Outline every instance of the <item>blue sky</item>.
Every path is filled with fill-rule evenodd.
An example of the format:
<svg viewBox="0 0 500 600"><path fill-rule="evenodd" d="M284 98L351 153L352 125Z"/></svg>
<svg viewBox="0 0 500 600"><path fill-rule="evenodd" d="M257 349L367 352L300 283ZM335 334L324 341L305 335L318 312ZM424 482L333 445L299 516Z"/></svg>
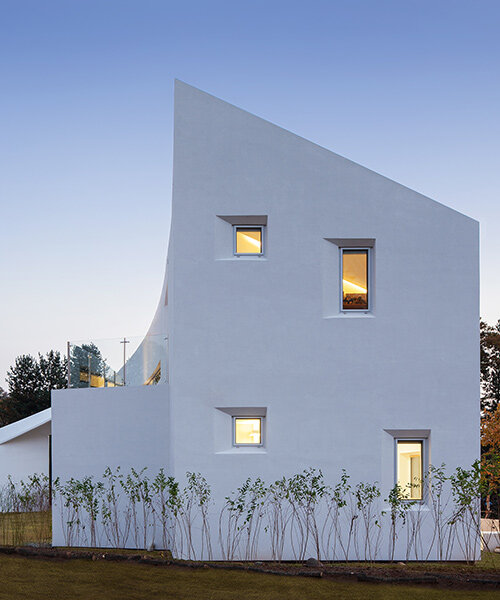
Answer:
<svg viewBox="0 0 500 600"><path fill-rule="evenodd" d="M106 338L143 334L154 312L163 279L171 195L173 79L179 78L307 138L481 221L482 316L492 323L500 318L500 198L500 3L496 1L294 1L210 2L154 0L0 0L0 382L17 355L64 348L67 339Z"/></svg>

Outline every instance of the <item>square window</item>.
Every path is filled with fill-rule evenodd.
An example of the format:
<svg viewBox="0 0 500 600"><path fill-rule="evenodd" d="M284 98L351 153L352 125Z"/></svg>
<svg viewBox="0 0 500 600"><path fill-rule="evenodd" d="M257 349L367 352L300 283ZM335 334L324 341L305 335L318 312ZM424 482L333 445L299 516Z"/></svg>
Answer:
<svg viewBox="0 0 500 600"><path fill-rule="evenodd" d="M409 500L422 500L423 496L423 456L424 444L423 440L397 440L396 445L396 465L397 473L396 478L401 490L402 497Z"/></svg>
<svg viewBox="0 0 500 600"><path fill-rule="evenodd" d="M370 266L370 248L341 248L341 272L342 292L341 305L343 311L351 311L355 310L368 311L370 308L369 276Z"/></svg>
<svg viewBox="0 0 500 600"><path fill-rule="evenodd" d="M235 231L234 240L234 255L263 255L263 227L249 227L235 226L234 231Z"/></svg>
<svg viewBox="0 0 500 600"><path fill-rule="evenodd" d="M258 446L262 445L262 418L258 417L233 417L233 442L235 446Z"/></svg>

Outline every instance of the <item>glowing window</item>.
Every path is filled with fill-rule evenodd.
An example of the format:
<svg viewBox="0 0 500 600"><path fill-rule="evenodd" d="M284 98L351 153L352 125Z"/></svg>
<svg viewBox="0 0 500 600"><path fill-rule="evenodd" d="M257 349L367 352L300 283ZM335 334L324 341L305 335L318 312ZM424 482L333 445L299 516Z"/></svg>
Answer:
<svg viewBox="0 0 500 600"><path fill-rule="evenodd" d="M145 380L144 385L155 385L159 383L161 378L161 361L159 361L153 372L150 377Z"/></svg>
<svg viewBox="0 0 500 600"><path fill-rule="evenodd" d="M246 418L234 417L234 445L262 445L262 418Z"/></svg>
<svg viewBox="0 0 500 600"><path fill-rule="evenodd" d="M369 310L369 282L368 278L369 272L369 249L344 249L342 251L342 310Z"/></svg>
<svg viewBox="0 0 500 600"><path fill-rule="evenodd" d="M423 458L423 440L397 440L397 482L401 489L401 493L404 498L415 500L422 500L422 494Z"/></svg>
<svg viewBox="0 0 500 600"><path fill-rule="evenodd" d="M234 253L237 255L263 255L263 227L235 227L235 240Z"/></svg>

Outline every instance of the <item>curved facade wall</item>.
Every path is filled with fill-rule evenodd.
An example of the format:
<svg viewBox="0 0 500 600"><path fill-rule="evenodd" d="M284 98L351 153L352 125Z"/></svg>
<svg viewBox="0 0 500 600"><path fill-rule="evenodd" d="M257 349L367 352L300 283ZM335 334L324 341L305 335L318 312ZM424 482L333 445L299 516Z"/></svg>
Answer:
<svg viewBox="0 0 500 600"><path fill-rule="evenodd" d="M470 466L479 456L478 222L291 133L187 85L176 82L172 219L166 280L152 328L168 337L168 385L157 387L168 407L168 420L161 403L147 407L146 422L156 423L147 436L159 453L140 455L152 465L164 464L170 475L183 482L186 472L200 472L212 486L214 502L207 519L213 532L218 531L218 516L225 497L250 477L270 482L312 468L321 469L327 482L335 484L346 468L353 482L378 483L382 504L397 480L397 440L421 440L420 469L445 463L449 470ZM259 444L235 444L235 423L238 418L256 419L261 425ZM345 249L366 251L366 277L354 280L342 256ZM255 253L239 253L235 240L245 229L254 231L250 237L259 244ZM127 430L131 416L117 411L115 424L109 414L106 426ZM113 454L131 451L127 435L113 438ZM379 559L389 558L387 538L390 524L386 517ZM268 537L252 557L266 559L273 555ZM420 539L423 547L430 544L433 533L428 518ZM193 531L193 544L200 552L204 534L198 525ZM296 558L292 538L285 543L282 558ZM431 507L425 493L418 509L429 518ZM105 456L108 442L103 434L93 441ZM459 543L447 558L465 558ZM214 541L213 558L228 557ZM129 390L112 390L117 401L122 393L132 402ZM99 419L98 405L88 405L89 415ZM58 404L75 392L57 392ZM134 401L140 403L143 391L136 387ZM401 545L394 557L406 558ZM57 453L65 452L61 434ZM349 311L349 302L365 309ZM245 558L244 548L237 548L237 557Z"/></svg>

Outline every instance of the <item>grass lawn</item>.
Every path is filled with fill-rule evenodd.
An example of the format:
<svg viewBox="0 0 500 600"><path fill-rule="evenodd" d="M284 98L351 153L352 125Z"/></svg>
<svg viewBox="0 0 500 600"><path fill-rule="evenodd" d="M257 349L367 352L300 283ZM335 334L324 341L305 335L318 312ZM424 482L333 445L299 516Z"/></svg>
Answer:
<svg viewBox="0 0 500 600"><path fill-rule="evenodd" d="M439 600L454 599L480 600L499 599L500 593L494 590L448 590L441 588L372 584L299 577L284 577L254 573L208 569L192 569L177 567L157 567L143 564L82 560L60 561L0 555L0 600L55 600L59 599L112 600L166 599L187 600L320 600L324 599L347 600L394 600L403 598Z"/></svg>

